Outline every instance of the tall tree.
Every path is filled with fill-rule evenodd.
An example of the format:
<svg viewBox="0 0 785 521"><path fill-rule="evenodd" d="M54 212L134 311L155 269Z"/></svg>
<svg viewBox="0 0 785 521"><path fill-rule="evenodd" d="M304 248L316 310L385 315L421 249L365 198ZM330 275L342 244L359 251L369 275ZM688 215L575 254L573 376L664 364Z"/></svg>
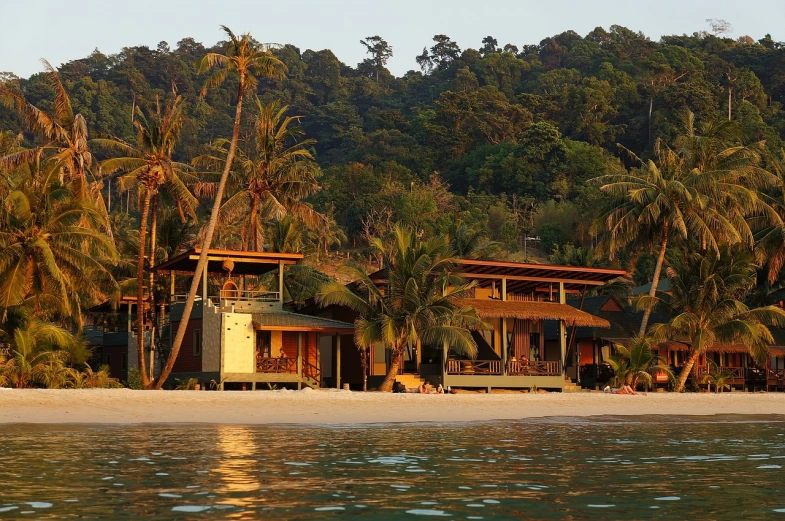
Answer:
<svg viewBox="0 0 785 521"><path fill-rule="evenodd" d="M749 308L743 301L755 284L755 265L750 251L722 247L719 257L702 255L698 253L685 253L683 258L667 270L671 286L671 294L661 297L664 304L676 315L666 324L658 324L652 327L652 336L659 341L668 339L686 343L689 348L689 356L680 373L676 391L682 391L698 357L712 346L726 344L743 344L758 363L765 364L768 357L768 346L774 341L768 326L785 326L785 310L775 306Z"/></svg>
<svg viewBox="0 0 785 521"><path fill-rule="evenodd" d="M221 26L229 39L225 54L209 53L203 57L200 66L200 72L205 72L215 67L219 67L207 81L202 89L202 95L205 95L208 89L221 85L231 73L236 73L238 78L237 99L232 137L227 153L225 165L215 193L215 198L210 217L203 234L200 255L179 326L173 341L169 358L160 375L152 385L159 390L171 372L183 341L204 268L207 262L208 252L219 216L223 195L235 155L239 138L243 101L244 95L255 91L258 83L257 76L280 78L285 75L286 65L273 55L268 48L260 44L247 33L238 37L225 26Z"/></svg>
<svg viewBox="0 0 785 521"><path fill-rule="evenodd" d="M753 234L746 217L757 215L778 222L779 218L760 196L759 190L778 184L777 178L760 167L760 144L741 146L734 142L737 136L728 121L702 126L703 133L696 132L693 113L688 112L683 121L683 133L676 141L676 148L670 148L660 139L655 144L655 159L642 162L640 167L624 173L601 176L595 180L605 183L600 189L611 197L595 223L595 231L605 232L605 245L611 257L631 245L656 247L658 254L648 299L644 299L645 309L639 332L641 338L646 331L668 247L674 241L695 240L701 251L717 256L722 243L732 244L743 243L752 247Z"/></svg>
<svg viewBox="0 0 785 521"><path fill-rule="evenodd" d="M268 220L290 215L312 229L326 224L326 218L302 200L320 190L317 178L321 172L310 150L315 141L310 139L300 139L305 134L298 123L299 116L285 116L288 107L275 102L265 105L257 100L258 114L255 125L255 150L248 154L238 149L234 169L236 173L230 185L234 192L221 207L218 222L223 228L240 219L242 248L263 251L264 243L264 229ZM221 162L228 152L226 140L219 140L213 146L215 154L199 157L197 162L209 165Z"/></svg>
<svg viewBox="0 0 785 521"><path fill-rule="evenodd" d="M349 307L360 314L356 321L355 342L361 350L366 351L378 343L392 352L392 362L379 390L390 392L403 360L405 347L419 342L432 345L448 345L456 352L475 357L477 346L468 330L486 326L473 309L460 307L455 299L465 298L472 287L455 274L455 259L443 237L420 241L411 229L397 225L393 231L390 244L378 237L371 241L371 248L383 258L387 280L380 287L363 270L350 266L345 267L356 281L356 289L334 281L326 284L316 298L322 306L341 305Z"/></svg>
<svg viewBox="0 0 785 521"><path fill-rule="evenodd" d="M379 72L384 70L387 62L393 55L393 48L381 37L377 35L365 38L359 42L366 48L366 52L371 55L371 58L364 60L372 66L376 74L376 81L379 82Z"/></svg>
<svg viewBox="0 0 785 521"><path fill-rule="evenodd" d="M128 182L137 184L141 189L143 199L140 223L137 269L137 348L140 374L145 387L151 383L146 368L144 352L145 328L145 263L151 268L155 263L158 203L159 193L163 189L171 195L179 208L184 209L196 220L195 208L198 202L183 181L191 166L174 161L172 157L182 129L182 98L178 96L167 104L162 111L160 100L156 100L155 110L146 116L138 104L136 108L136 118L134 124L137 130L137 141L136 146L117 140L95 139L96 144L116 150L124 155L103 162L101 168L104 173L124 172ZM153 297L153 273L151 270L148 285L148 308L152 313L155 308ZM152 205L153 212L149 251L146 247L148 224Z"/></svg>

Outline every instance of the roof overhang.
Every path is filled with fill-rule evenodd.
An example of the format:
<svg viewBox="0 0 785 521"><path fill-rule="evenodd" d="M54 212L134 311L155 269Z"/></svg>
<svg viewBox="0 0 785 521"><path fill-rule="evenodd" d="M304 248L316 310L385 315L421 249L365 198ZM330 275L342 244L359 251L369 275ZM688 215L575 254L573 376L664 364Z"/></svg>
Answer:
<svg viewBox="0 0 785 521"><path fill-rule="evenodd" d="M254 313L252 317L254 329L264 331L320 332L325 333L352 334L354 331L354 324L325 318L282 311L281 312L261 313Z"/></svg>
<svg viewBox="0 0 785 521"><path fill-rule="evenodd" d="M460 259L458 262L460 275L469 280L474 280L483 288L505 279L508 292L548 291L552 285L563 283L567 291L580 290L587 286L599 286L617 278L627 276L627 271L618 269L578 267L574 266L567 266L467 259Z"/></svg>
<svg viewBox="0 0 785 521"><path fill-rule="evenodd" d="M228 270L224 269L224 262L229 261L233 262L232 274L249 275L261 275L277 269L279 264L292 265L304 258L303 254L296 254L261 252L209 249L208 255L207 273L212 274L227 274ZM174 272L178 274L193 275L195 271L201 251L199 248L194 248L152 268L152 271L163 272Z"/></svg>
<svg viewBox="0 0 785 521"><path fill-rule="evenodd" d="M481 318L512 318L534 320L565 320L569 326L609 328L611 323L604 319L579 310L569 305L549 302L525 301L504 301L492 299L464 299L456 301L458 305L475 309Z"/></svg>

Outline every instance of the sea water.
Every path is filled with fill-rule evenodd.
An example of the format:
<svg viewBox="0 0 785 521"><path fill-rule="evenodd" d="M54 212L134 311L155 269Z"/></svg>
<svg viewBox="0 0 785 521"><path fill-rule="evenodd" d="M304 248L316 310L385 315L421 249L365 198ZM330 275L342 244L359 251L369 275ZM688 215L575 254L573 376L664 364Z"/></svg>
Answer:
<svg viewBox="0 0 785 521"><path fill-rule="evenodd" d="M0 426L0 518L62 519L74 517L124 519L424 519L428 518L501 520L538 519L785 519L785 417L717 417L685 418L649 416L632 418L558 419L440 424L388 424L356 426L130 425Z"/></svg>

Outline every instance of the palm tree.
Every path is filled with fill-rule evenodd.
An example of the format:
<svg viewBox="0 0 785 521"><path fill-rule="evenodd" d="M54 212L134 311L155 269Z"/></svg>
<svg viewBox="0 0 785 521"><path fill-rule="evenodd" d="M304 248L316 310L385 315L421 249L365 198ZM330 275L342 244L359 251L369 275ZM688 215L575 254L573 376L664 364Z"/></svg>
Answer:
<svg viewBox="0 0 785 521"><path fill-rule="evenodd" d="M779 222L764 227L757 233L756 255L758 262L767 268L768 281L771 286L779 279L782 269L785 264L785 220L785 174L785 149L781 149L779 157L770 154L767 161L782 183L778 192L770 199L770 203L780 218Z"/></svg>
<svg viewBox="0 0 785 521"><path fill-rule="evenodd" d="M673 379L673 374L663 358L655 354L651 349L652 343L651 337L634 337L629 348L619 344L614 345L615 354L608 358L608 363L614 371L617 385L628 385L635 390L639 384L650 385L657 373L663 373Z"/></svg>
<svg viewBox="0 0 785 521"><path fill-rule="evenodd" d="M602 176L594 180L605 183L600 189L611 197L595 224L594 231L605 232L605 243L611 257L634 244L640 246L656 246L658 254L649 297L642 301L646 306L638 336L644 336L651 313L668 246L675 241L695 240L702 250L718 256L721 243L752 245L753 235L746 217L763 216L773 222L782 222L760 195L759 190L779 183L776 177L759 167L761 144L742 146L735 144L737 133L733 122L701 126L702 135L695 130L693 113L687 112L682 122L684 134L675 140L677 148L670 148L659 139L655 144L655 160L641 161L640 167L627 173Z"/></svg>
<svg viewBox="0 0 785 521"><path fill-rule="evenodd" d="M206 82L202 90L202 95L206 95L207 89L220 85L233 72L238 74L237 102L232 137L226 157L226 162L216 192L212 211L203 236L200 255L179 326L167 362L160 375L152 386L159 390L170 374L182 344L198 290L202 272L207 262L207 256L219 215L226 184L232 165L238 144L242 112L243 98L246 93L253 92L257 84L256 75L274 78L283 77L287 67L270 53L268 49L260 45L248 34L237 37L227 27L221 26L230 40L227 45L226 54L209 53L204 56L200 65L200 72L204 72L217 66L221 66Z"/></svg>
<svg viewBox="0 0 785 521"><path fill-rule="evenodd" d="M236 190L222 206L219 216L219 224L223 227L241 219L241 246L243 250L264 251L264 231L267 220L280 218L290 214L311 229L326 225L327 219L302 200L317 192L320 188L317 179L321 172L309 149L316 141L301 138L304 133L301 127L294 125L299 120L299 116L285 116L288 107L275 102L263 106L257 99L258 116L255 125L255 152L249 155L238 149L237 172L234 183ZM227 140L218 140L214 145L214 154L198 158L196 162L210 164L223 163L227 153Z"/></svg>
<svg viewBox="0 0 785 521"><path fill-rule="evenodd" d="M667 273L671 283L671 294L660 298L675 315L667 324L655 324L651 330L657 341L668 339L684 343L689 346L689 356L680 373L676 391L682 391L699 355L716 344L743 344L757 361L763 365L768 357L768 346L774 341L768 326L785 326L785 311L776 306L748 307L743 301L755 284L755 267L751 252L723 247L718 258L694 253L685 253L683 259L676 265L668 268Z"/></svg>
<svg viewBox="0 0 785 521"><path fill-rule="evenodd" d="M0 369L4 380L17 388L23 388L38 384L51 388L63 387L67 381L68 373L65 363L67 352L60 349L71 347L79 342L71 333L61 327L34 319L29 319L23 327L18 327L11 331L2 331L4 337L9 340L11 356Z"/></svg>
<svg viewBox="0 0 785 521"><path fill-rule="evenodd" d="M82 301L93 302L106 298L106 290L114 286L114 281L106 265L116 263L117 252L110 238L104 234L84 225L84 221L100 217L100 213L89 201L77 197L67 188L62 186L53 172L35 184L23 178L10 181L8 194L0 208L0 311L4 320L10 309L21 306L35 310L41 316L52 314L81 324Z"/></svg>
<svg viewBox="0 0 785 521"><path fill-rule="evenodd" d="M477 346L468 330L486 326L473 309L460 307L455 300L466 297L472 286L453 273L456 261L443 238L424 240L418 239L411 229L398 225L393 230L393 244L388 246L378 239L372 240L371 247L383 257L388 280L380 288L361 268L346 266L347 271L356 278L352 288L335 281L326 284L316 299L322 306L335 305L347 306L360 314L355 323L355 343L364 352L379 343L392 352L392 362L379 390L390 392L401 365L406 346L420 342L428 344L449 346L456 352L475 357Z"/></svg>
<svg viewBox="0 0 785 521"><path fill-rule="evenodd" d="M720 369L714 361L709 360L710 367L708 372L703 376L702 383L707 383L709 393L711 390L711 385L715 385L715 392L718 393L722 392L726 388L730 389L730 386L726 382L733 378L733 373L726 369Z"/></svg>
<svg viewBox="0 0 785 521"><path fill-rule="evenodd" d="M119 151L124 156L108 159L101 164L102 171L107 174L123 170L126 184L134 182L140 186L144 195L140 225L137 270L137 344L139 366L144 386L151 384L145 367L144 344L145 307L144 298L145 258L151 268L155 263L156 241L159 191L164 190L177 202L178 208L183 208L196 220L195 208L198 203L183 181L191 166L173 161L172 156L179 139L182 126L182 98L178 96L162 110L160 102L156 100L155 110L148 119L137 104L134 125L138 131L136 147L118 140L94 139L96 144ZM153 272L150 270L148 285L150 310L156 309L153 299ZM152 219L149 254L146 249L146 240L151 207L152 205Z"/></svg>
<svg viewBox="0 0 785 521"><path fill-rule="evenodd" d="M46 60L42 60L49 83L55 94L51 114L47 114L27 101L23 95L0 82L0 103L17 112L27 129L44 143L29 149L18 150L0 158L0 170L13 170L26 163L32 162L37 158L42 158L58 171L60 181L68 185L77 197L86 198L92 195L104 217L106 213L103 205L100 190L91 190L98 185L91 186L88 177L93 175L92 169L94 161L88 145L88 133L86 119L80 114L74 114L69 96L63 85L58 72Z"/></svg>

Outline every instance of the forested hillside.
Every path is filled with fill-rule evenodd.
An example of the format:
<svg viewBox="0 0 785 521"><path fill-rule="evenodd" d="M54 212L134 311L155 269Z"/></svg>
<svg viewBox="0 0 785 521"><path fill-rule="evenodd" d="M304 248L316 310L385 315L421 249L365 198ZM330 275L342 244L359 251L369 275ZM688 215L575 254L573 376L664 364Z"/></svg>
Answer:
<svg viewBox="0 0 785 521"><path fill-rule="evenodd" d="M458 221L502 245L500 256L522 249L525 235L540 237L528 245L548 254L559 244L591 245L590 225L600 203L599 187L586 181L632 165L634 154L647 159L657 138L670 142L678 133L680 113L688 107L700 122L730 118L741 126L749 143L765 139L769 150L780 150L785 129L785 43L743 37L736 40L703 32L654 40L627 28L614 26L581 36L571 30L534 44L498 42L490 35L475 48L462 49L446 35L436 35L415 59L420 69L395 78L384 68L396 45L374 36L357 43L368 49L368 59L356 65L342 63L330 50L304 50L291 43L271 50L288 68L282 79L261 78L256 90L262 105L275 101L288 106L287 116L296 116L319 165L321 190L309 198L316 209L335 219L325 246L341 238L344 246L362 246L362 236L396 220L443 234ZM222 52L225 42L208 47L187 37L173 45L161 41L157 48L130 47L115 55L94 54L58 67L75 112L85 116L91 138L112 137L134 142L134 106L150 110L158 100L182 96L183 122L173 157L184 164L211 151L210 143L231 136L237 87L235 77L199 96L208 75L198 74L198 65L206 52ZM6 73L2 78L45 112L52 109L54 94L45 73L22 79ZM16 111L6 107L0 109L0 129L5 130L6 147L24 127ZM120 195L122 184L114 183L110 201L138 220L138 198ZM252 144L257 110L251 101L243 115L240 148ZM99 160L111 155L99 148L93 152ZM23 143L31 145L35 137L25 133Z"/></svg>

